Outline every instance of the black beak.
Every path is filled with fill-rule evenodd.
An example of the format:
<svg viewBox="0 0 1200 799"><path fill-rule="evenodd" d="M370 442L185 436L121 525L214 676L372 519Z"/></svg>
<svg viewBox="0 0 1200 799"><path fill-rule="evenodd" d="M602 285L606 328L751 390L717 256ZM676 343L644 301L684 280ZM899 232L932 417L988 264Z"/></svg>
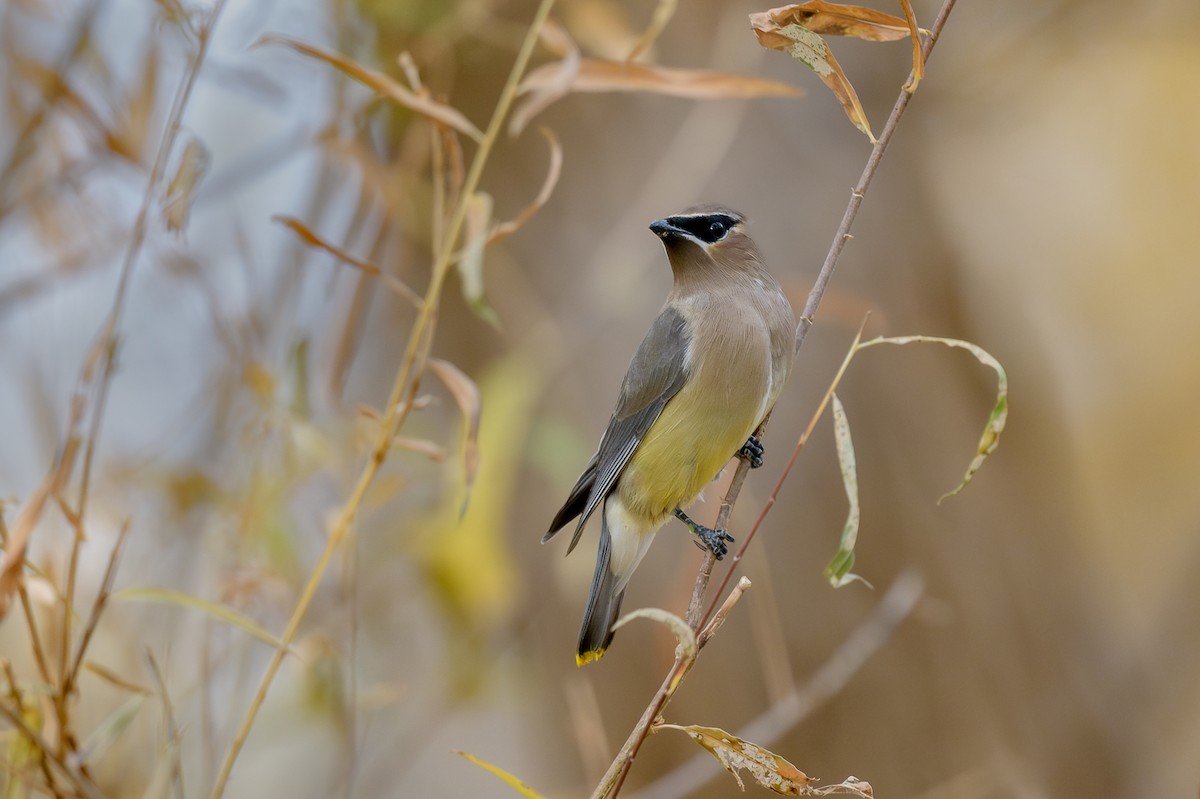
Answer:
<svg viewBox="0 0 1200 799"><path fill-rule="evenodd" d="M649 229L662 239L666 239L672 236L684 234L685 231L673 224L667 219L661 219L653 221L649 226Z"/></svg>

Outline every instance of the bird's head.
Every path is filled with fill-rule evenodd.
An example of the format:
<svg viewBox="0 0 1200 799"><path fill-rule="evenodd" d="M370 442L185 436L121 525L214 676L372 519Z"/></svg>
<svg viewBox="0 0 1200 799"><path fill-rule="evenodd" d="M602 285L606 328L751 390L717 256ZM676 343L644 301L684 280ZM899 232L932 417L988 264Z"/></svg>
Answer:
<svg viewBox="0 0 1200 799"><path fill-rule="evenodd" d="M749 262L756 264L760 261L757 249L745 230L746 219L744 215L727 207L716 205L700 205L652 222L648 228L662 240L675 273L715 265L736 266Z"/></svg>

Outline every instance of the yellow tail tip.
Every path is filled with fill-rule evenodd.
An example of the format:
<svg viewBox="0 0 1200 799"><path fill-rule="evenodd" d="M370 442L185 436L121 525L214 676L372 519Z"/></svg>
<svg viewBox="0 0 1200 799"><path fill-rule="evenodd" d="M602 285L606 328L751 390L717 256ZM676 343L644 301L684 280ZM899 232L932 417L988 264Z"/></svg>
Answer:
<svg viewBox="0 0 1200 799"><path fill-rule="evenodd" d="M581 667L591 662L597 661L603 656L605 649L601 648L581 653L577 653L576 658L577 667Z"/></svg>

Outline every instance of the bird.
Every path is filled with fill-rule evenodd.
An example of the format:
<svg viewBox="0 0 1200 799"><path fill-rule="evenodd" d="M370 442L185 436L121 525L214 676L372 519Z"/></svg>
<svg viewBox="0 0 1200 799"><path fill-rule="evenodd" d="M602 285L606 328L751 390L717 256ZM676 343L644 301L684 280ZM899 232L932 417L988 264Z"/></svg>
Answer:
<svg viewBox="0 0 1200 799"><path fill-rule="evenodd" d="M673 284L665 303L633 357L624 378L615 407L599 445L541 540L544 544L575 518L579 518L566 554L575 548L590 517L599 508L601 525L595 569L578 641L576 660L578 667L599 659L609 647L627 585L657 533L673 516L684 522L700 543L720 559L727 551L728 533L696 523L684 511L735 455L761 466L763 448L753 434L771 412L791 369L795 351L795 321L791 305L776 279L766 269L758 248L748 234L746 216L723 205L697 205L651 223L648 228L661 239L673 274Z"/></svg>

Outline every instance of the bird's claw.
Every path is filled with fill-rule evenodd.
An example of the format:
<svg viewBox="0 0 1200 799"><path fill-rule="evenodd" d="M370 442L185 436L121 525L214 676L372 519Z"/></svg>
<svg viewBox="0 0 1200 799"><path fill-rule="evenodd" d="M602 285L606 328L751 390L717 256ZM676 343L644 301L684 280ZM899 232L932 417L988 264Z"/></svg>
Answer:
<svg viewBox="0 0 1200 799"><path fill-rule="evenodd" d="M763 457L765 450L762 444L755 436L751 435L743 446L737 451L736 456L749 462L751 468L759 468L764 464Z"/></svg>
<svg viewBox="0 0 1200 799"><path fill-rule="evenodd" d="M678 508L675 512L676 517L683 521L692 533L697 536L696 545L700 548L712 553L717 560L721 560L729 552L727 543L733 543L736 539L725 530L719 530L702 525L694 521Z"/></svg>

